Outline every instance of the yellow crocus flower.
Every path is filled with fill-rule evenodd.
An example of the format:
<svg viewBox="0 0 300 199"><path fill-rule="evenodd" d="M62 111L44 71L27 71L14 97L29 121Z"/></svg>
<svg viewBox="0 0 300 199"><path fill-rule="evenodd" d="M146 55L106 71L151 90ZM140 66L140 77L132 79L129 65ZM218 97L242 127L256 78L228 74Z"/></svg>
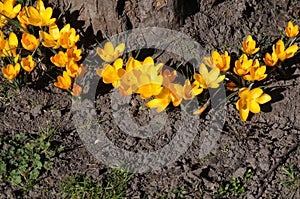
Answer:
<svg viewBox="0 0 300 199"><path fill-rule="evenodd" d="M59 43L63 48L68 49L74 47L76 43L79 39L79 35L76 35L76 33L75 29L70 27L70 24L67 24L60 30Z"/></svg>
<svg viewBox="0 0 300 199"><path fill-rule="evenodd" d="M40 41L39 38L37 38L33 35L26 32L25 31L22 35L22 37L21 42L24 49L31 51L35 50L39 45Z"/></svg>
<svg viewBox="0 0 300 199"><path fill-rule="evenodd" d="M138 80L136 93L139 93L142 99L146 99L154 95L158 95L161 92L162 88L163 80L163 76L158 73L159 69L161 65L160 64L156 66L154 65L154 61L152 57L147 57L143 62L141 67L135 69L135 70L139 70L140 75L137 76Z"/></svg>
<svg viewBox="0 0 300 199"><path fill-rule="evenodd" d="M111 42L106 42L103 49L99 47L97 48L97 52L101 59L105 61L106 62L112 62L122 55L125 49L125 44L123 43L119 44L115 49L113 45Z"/></svg>
<svg viewBox="0 0 300 199"><path fill-rule="evenodd" d="M50 60L55 66L60 67L64 67L66 66L68 62L68 58L67 54L61 51L60 50L57 54L51 57L50 56Z"/></svg>
<svg viewBox="0 0 300 199"><path fill-rule="evenodd" d="M78 46L73 46L73 47L69 49L68 48L66 53L68 56L68 58L69 60L74 59L72 60L77 61L81 60L82 56L81 58L81 52L82 52L81 50L76 47Z"/></svg>
<svg viewBox="0 0 300 199"><path fill-rule="evenodd" d="M102 77L104 83L107 84L112 84L114 88L119 88L120 86L120 82L122 77L125 73L125 70L121 67L123 67L123 60L120 58L116 60L113 65L106 64L102 70L97 70L97 74L101 77Z"/></svg>
<svg viewBox="0 0 300 199"><path fill-rule="evenodd" d="M299 34L299 30L298 25L295 25L295 27L291 21L289 21L285 29L286 31L286 36L290 38L294 38L295 37Z"/></svg>
<svg viewBox="0 0 300 199"><path fill-rule="evenodd" d="M158 95L156 95L154 99L149 101L146 105L147 107L152 108L156 108L156 112L161 112L166 109L168 105L172 102L175 107L179 106L183 98L182 95L184 94L182 93L183 89L182 85L178 84L171 83L168 87L164 87Z"/></svg>
<svg viewBox="0 0 300 199"><path fill-rule="evenodd" d="M274 66L276 65L278 61L278 57L276 53L274 52L273 51L271 55L268 53L267 52L264 59L263 59L265 64L268 66Z"/></svg>
<svg viewBox="0 0 300 199"><path fill-rule="evenodd" d="M190 80L187 79L185 82L185 83L183 87L183 99L187 100L191 100L195 98L195 97L203 92L203 88L200 87L200 83L197 81L195 81L191 84Z"/></svg>
<svg viewBox="0 0 300 199"><path fill-rule="evenodd" d="M42 44L46 47L56 49L60 47L59 39L60 37L60 31L58 27L55 23L54 23L49 26L49 33L47 33L43 31L40 30L39 32L40 36L43 40Z"/></svg>
<svg viewBox="0 0 300 199"><path fill-rule="evenodd" d="M277 58L278 57L280 61L283 61L289 58L293 57L298 50L298 46L297 45L293 45L289 47L286 49L285 50L284 42L282 40L278 40L275 45L274 47L273 45L273 51L277 54Z"/></svg>
<svg viewBox="0 0 300 199"><path fill-rule="evenodd" d="M56 21L56 18L51 18L52 16L53 11L51 7L49 7L45 8L42 0L38 0L35 9L33 6L29 6L26 10L27 10L28 24L30 24L34 26L48 26ZM24 17L23 19L25 19Z"/></svg>
<svg viewBox="0 0 300 199"><path fill-rule="evenodd" d="M215 66L221 70L219 71L226 71L230 69L230 63L231 57L229 56L227 51L225 51L225 53L221 55L216 51L213 51L212 54L212 59Z"/></svg>
<svg viewBox="0 0 300 199"><path fill-rule="evenodd" d="M13 32L12 31L9 35L9 36L8 40L5 41L5 45L4 46L2 41L1 43L0 50L0 56L5 57L16 57L17 55L16 50L17 52L18 43L18 39L15 33Z"/></svg>
<svg viewBox="0 0 300 199"><path fill-rule="evenodd" d="M266 70L266 66L260 66L259 62L256 58L253 64L250 68L250 74L248 74L243 77L245 80L252 81L260 81L266 78L267 76L267 74L265 74Z"/></svg>
<svg viewBox="0 0 300 199"><path fill-rule="evenodd" d="M73 60L72 60L68 62L66 66L66 70L69 76L73 78L77 77L77 76L81 71L81 67Z"/></svg>
<svg viewBox="0 0 300 199"><path fill-rule="evenodd" d="M63 74L63 76L58 76L57 78L57 82L54 82L54 86L55 86L62 89L69 90L71 86L72 82L72 80L70 76L68 75L67 71L64 71Z"/></svg>
<svg viewBox="0 0 300 199"><path fill-rule="evenodd" d="M246 41L245 39L242 43L242 48L243 52L250 55L254 54L260 50L260 48L256 48L256 41L254 40L253 39L251 35L248 35L246 39Z"/></svg>
<svg viewBox="0 0 300 199"><path fill-rule="evenodd" d="M34 69L35 65L35 64L31 55L29 55L25 58L22 58L21 61L21 65L23 69L27 72L30 72Z"/></svg>
<svg viewBox="0 0 300 199"><path fill-rule="evenodd" d="M220 71L219 68L213 68L209 73L207 68L203 63L200 65L199 72L201 74L195 73L194 76L195 80L198 81L199 85L204 89L213 88L217 88L219 87L219 83L223 81L225 77L225 75L220 75Z"/></svg>
<svg viewBox="0 0 300 199"><path fill-rule="evenodd" d="M263 94L263 90L259 88L255 88L251 90L248 90L250 89L243 87L245 88L240 89L239 94L240 99L237 101L236 106L237 110L239 110L240 115L240 119L241 117L242 121L246 121L248 117L249 113L249 111L253 113L259 113L260 111L260 106L258 105L263 104L268 102L272 99L271 98L268 94Z"/></svg>
<svg viewBox="0 0 300 199"><path fill-rule="evenodd" d="M20 64L18 63L16 63L14 67L12 64L8 64L6 67L2 67L2 72L3 74L6 79L11 80L15 79L18 74L19 74L20 70Z"/></svg>
<svg viewBox="0 0 300 199"><path fill-rule="evenodd" d="M251 65L252 67L253 61L252 59L248 59L247 55L245 54L244 54L238 59L240 60L236 60L235 64L234 71L237 75L242 76L246 75L250 70Z"/></svg>
<svg viewBox="0 0 300 199"><path fill-rule="evenodd" d="M149 96L150 92L154 92L153 89L158 87L154 86L154 84L159 83L158 84L162 85L161 80L163 80L162 76L158 74L163 64L161 63L156 66L154 66L154 61L151 57L147 57L143 62L138 61L131 57L127 60L126 67L126 71L124 75L121 79L120 85L120 91L122 95L129 95L136 91L139 87L146 86L147 81L152 87L148 94L144 93L144 88L140 88L138 92L144 97ZM146 80L142 79L146 77ZM150 82L154 83L152 84Z"/></svg>
<svg viewBox="0 0 300 199"><path fill-rule="evenodd" d="M7 18L13 19L17 16L21 9L21 4L14 6L16 1L14 0L2 0L4 1L0 1L0 28L3 28L8 21Z"/></svg>

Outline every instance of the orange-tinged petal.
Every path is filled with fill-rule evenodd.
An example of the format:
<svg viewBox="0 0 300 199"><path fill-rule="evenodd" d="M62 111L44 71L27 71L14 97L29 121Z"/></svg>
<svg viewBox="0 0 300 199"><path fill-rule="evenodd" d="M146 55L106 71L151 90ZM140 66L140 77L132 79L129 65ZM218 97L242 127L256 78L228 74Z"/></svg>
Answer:
<svg viewBox="0 0 300 199"><path fill-rule="evenodd" d="M199 84L202 88L207 89L208 88L205 81L204 80L202 76L202 75L196 73L195 75L194 73L194 76L195 80L199 82Z"/></svg>
<svg viewBox="0 0 300 199"><path fill-rule="evenodd" d="M113 66L109 65L107 65L102 73L103 82L106 84L110 84L117 80L119 78L115 72L116 72Z"/></svg>
<svg viewBox="0 0 300 199"><path fill-rule="evenodd" d="M286 33L287 37L292 38L296 37L299 33L299 30L298 25L295 25L295 27L291 21L289 21L287 26L286 27Z"/></svg>
<svg viewBox="0 0 300 199"><path fill-rule="evenodd" d="M277 64L278 60L277 54L274 52L273 51L271 56L269 53L266 53L265 58L263 59L266 65L269 66L275 66Z"/></svg>
<svg viewBox="0 0 300 199"><path fill-rule="evenodd" d="M278 40L275 45L275 52L278 56L279 55L284 52L284 42L282 40Z"/></svg>

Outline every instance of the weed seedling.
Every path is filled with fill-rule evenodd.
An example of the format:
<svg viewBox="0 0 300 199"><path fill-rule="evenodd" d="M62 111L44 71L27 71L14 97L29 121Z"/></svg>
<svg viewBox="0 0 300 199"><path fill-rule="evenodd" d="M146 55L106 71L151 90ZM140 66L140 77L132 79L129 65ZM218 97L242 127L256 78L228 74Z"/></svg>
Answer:
<svg viewBox="0 0 300 199"><path fill-rule="evenodd" d="M52 149L48 135L43 135L43 134L36 138L29 137L28 135L22 134L19 134L11 136L4 136L0 138L0 145L2 149L0 156L0 181L9 182L14 186L20 187L21 190L25 192L29 191L35 184L38 180L41 175L45 170L49 170L52 166L51 158L56 155L56 150Z"/></svg>

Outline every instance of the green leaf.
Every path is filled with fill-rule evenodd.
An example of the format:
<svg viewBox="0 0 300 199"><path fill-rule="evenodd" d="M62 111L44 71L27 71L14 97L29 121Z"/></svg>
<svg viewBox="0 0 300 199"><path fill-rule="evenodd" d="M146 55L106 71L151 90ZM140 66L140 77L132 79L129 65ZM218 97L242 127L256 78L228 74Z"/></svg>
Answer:
<svg viewBox="0 0 300 199"><path fill-rule="evenodd" d="M11 174L10 172L10 180L13 185L20 185L22 181L21 175L15 170L12 170Z"/></svg>
<svg viewBox="0 0 300 199"><path fill-rule="evenodd" d="M40 173L38 169L36 168L32 170L29 174L30 179L34 179L33 180L37 179Z"/></svg>

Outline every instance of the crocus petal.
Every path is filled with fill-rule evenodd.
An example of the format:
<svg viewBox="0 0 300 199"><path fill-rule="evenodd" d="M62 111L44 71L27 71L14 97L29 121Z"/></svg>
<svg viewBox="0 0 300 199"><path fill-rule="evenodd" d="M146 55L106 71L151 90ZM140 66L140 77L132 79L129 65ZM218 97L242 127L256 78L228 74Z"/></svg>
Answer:
<svg viewBox="0 0 300 199"><path fill-rule="evenodd" d="M267 94L264 94L262 95L256 99L256 102L260 104L263 104L269 102L271 100L271 96Z"/></svg>
<svg viewBox="0 0 300 199"><path fill-rule="evenodd" d="M111 42L107 42L106 44L105 42L104 50L106 54L110 54L110 55L114 54L114 47L112 43Z"/></svg>
<svg viewBox="0 0 300 199"><path fill-rule="evenodd" d="M122 54L124 52L125 48L125 44L123 43L119 44L115 49L115 51L119 52L118 53L118 54Z"/></svg>
<svg viewBox="0 0 300 199"><path fill-rule="evenodd" d="M241 109L239 110L240 116L240 118L243 120L241 121L246 121L248 117L249 113L249 109Z"/></svg>
<svg viewBox="0 0 300 199"><path fill-rule="evenodd" d="M114 66L115 70L117 70L123 67L123 60L120 58L118 59L114 62Z"/></svg>
<svg viewBox="0 0 300 199"><path fill-rule="evenodd" d="M286 52L286 59L293 57L298 50L298 46L297 45L293 45L289 47L288 47L285 52Z"/></svg>
<svg viewBox="0 0 300 199"><path fill-rule="evenodd" d="M201 64L199 68L199 70L200 74L204 76L208 76L208 71L207 67L203 64Z"/></svg>
<svg viewBox="0 0 300 199"><path fill-rule="evenodd" d="M209 82L215 81L218 77L220 73L220 70L217 68L212 69L209 73Z"/></svg>
<svg viewBox="0 0 300 199"><path fill-rule="evenodd" d="M257 99L259 97L263 94L263 90L260 88L255 88L250 91L249 92L249 98L253 99Z"/></svg>
<svg viewBox="0 0 300 199"><path fill-rule="evenodd" d="M150 65L150 66L154 65L154 61L152 57L148 57L144 60L143 65Z"/></svg>
<svg viewBox="0 0 300 199"><path fill-rule="evenodd" d="M252 100L248 102L248 106L249 110L253 113L259 113L260 111L260 107L258 103L254 100Z"/></svg>

